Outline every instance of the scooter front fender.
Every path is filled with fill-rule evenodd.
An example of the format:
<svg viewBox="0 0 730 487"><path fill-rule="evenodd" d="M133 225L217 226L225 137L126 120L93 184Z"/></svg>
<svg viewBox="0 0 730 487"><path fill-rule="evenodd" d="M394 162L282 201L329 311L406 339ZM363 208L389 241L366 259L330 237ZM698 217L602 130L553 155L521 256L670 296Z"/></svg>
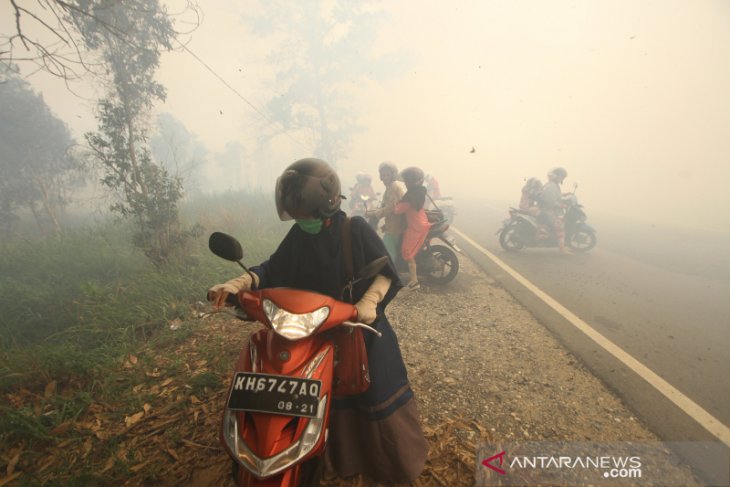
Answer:
<svg viewBox="0 0 730 487"><path fill-rule="evenodd" d="M456 251L460 253L462 252L462 250L458 245L455 240L454 237L446 233L441 233L437 238L452 248Z"/></svg>
<svg viewBox="0 0 730 487"><path fill-rule="evenodd" d="M307 460L323 452L326 440L332 394L332 378L334 363L334 348L331 341L320 338L318 347L313 351L311 342L313 338L289 342L288 350L278 357L283 360L300 362L298 367L286 367L293 372L287 375L321 380L319 405L316 417L312 418L247 411L234 411L226 408L220 435L222 444L238 467L238 485L296 485L298 474L298 467ZM236 372L251 372L280 375L281 365L272 363L269 334L275 333L269 329L252 334L237 363ZM280 483L269 484L275 477ZM255 483L265 479L266 483ZM303 350L307 356L300 355Z"/></svg>

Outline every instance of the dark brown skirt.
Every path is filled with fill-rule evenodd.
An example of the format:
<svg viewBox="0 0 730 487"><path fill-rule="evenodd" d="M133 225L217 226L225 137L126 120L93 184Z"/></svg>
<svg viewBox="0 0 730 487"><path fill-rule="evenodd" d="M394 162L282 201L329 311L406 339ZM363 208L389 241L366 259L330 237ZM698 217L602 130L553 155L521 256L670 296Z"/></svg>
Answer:
<svg viewBox="0 0 730 487"><path fill-rule="evenodd" d="M408 382L407 375L395 334L386 318L382 317L376 323L383 337L366 340L371 380L371 385L368 391L360 395L335 398L330 413L330 426L328 444L325 455L327 469L336 472L343 478L363 473L380 481L401 482L411 482L419 476L425 466L428 450L428 445L422 430L415 398Z"/></svg>
<svg viewBox="0 0 730 487"><path fill-rule="evenodd" d="M380 481L401 482L410 482L416 479L424 468L428 451L428 446L422 431L415 400L411 393L411 398L393 413L382 419L374 419L354 409L332 410L330 425L330 435L326 452L326 465L328 470L337 472L343 478L363 473Z"/></svg>

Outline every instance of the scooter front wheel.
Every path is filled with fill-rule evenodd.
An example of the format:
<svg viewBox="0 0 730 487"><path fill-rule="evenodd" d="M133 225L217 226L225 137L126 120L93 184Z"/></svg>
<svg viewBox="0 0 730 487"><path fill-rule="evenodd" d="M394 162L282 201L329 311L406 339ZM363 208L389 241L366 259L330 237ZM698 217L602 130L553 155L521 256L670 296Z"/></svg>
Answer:
<svg viewBox="0 0 730 487"><path fill-rule="evenodd" d="M319 486L324 473L325 463L323 454L315 457L307 461L301 465L299 485L301 487L315 487Z"/></svg>
<svg viewBox="0 0 730 487"><path fill-rule="evenodd" d="M521 236L521 230L520 225L513 223L502 229L499 236L499 241L502 248L507 251L510 252L522 250L526 246L524 240Z"/></svg>
<svg viewBox="0 0 730 487"><path fill-rule="evenodd" d="M592 249L596 244L596 238L595 233L582 231L580 230L567 236L567 244L573 251L580 252L586 252Z"/></svg>
<svg viewBox="0 0 730 487"><path fill-rule="evenodd" d="M297 487L315 487L319 486L323 477L325 464L324 455L317 455L294 468L299 468ZM240 465L234 460L232 460L232 468L231 475L236 486L249 485L252 479L255 484L260 481L246 472L243 480L239 477Z"/></svg>

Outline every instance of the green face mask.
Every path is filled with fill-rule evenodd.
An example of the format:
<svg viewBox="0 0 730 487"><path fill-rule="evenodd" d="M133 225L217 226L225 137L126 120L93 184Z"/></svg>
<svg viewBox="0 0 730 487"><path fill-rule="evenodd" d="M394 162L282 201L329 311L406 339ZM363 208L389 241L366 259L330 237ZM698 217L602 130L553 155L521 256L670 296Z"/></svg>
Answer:
<svg viewBox="0 0 730 487"><path fill-rule="evenodd" d="M307 233L314 235L320 233L323 225L323 219L308 220L296 219L296 223L301 229Z"/></svg>

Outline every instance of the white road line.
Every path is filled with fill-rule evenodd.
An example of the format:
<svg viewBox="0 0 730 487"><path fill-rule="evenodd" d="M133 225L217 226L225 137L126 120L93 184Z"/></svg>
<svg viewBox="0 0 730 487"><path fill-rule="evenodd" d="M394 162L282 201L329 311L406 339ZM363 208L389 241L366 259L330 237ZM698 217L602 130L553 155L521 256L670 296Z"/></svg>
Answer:
<svg viewBox="0 0 730 487"><path fill-rule="evenodd" d="M597 344L635 372L717 438L730 447L730 429L696 403L658 375L594 329L584 321L510 267L500 259L459 230L451 225L450 229L486 256L521 284L590 338Z"/></svg>

